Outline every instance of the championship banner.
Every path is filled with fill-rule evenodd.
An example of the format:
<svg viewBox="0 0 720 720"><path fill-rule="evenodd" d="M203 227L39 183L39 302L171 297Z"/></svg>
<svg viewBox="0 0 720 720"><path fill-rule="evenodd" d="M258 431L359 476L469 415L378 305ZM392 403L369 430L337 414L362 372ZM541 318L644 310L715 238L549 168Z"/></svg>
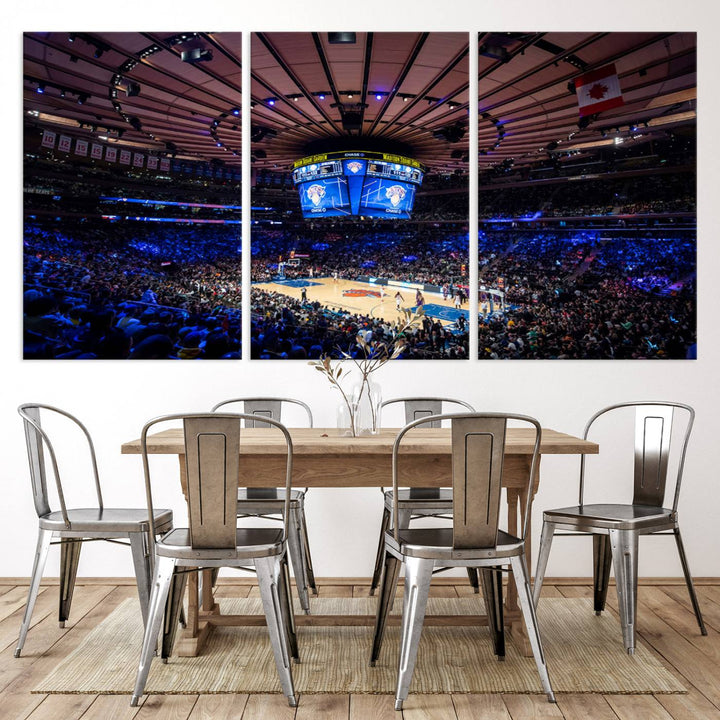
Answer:
<svg viewBox="0 0 720 720"><path fill-rule="evenodd" d="M111 147L106 147L105 152L105 160L108 162L116 162L117 158L117 148Z"/></svg>
<svg viewBox="0 0 720 720"><path fill-rule="evenodd" d="M71 149L72 140L69 136L61 135L59 139L58 150L62 152L69 153Z"/></svg>
<svg viewBox="0 0 720 720"><path fill-rule="evenodd" d="M574 83L579 107L579 115L582 117L618 107L624 105L618 77L614 63L584 74L575 79Z"/></svg>
<svg viewBox="0 0 720 720"><path fill-rule="evenodd" d="M92 143L91 148L91 152L90 154L92 159L102 160L103 154L103 146L97 143Z"/></svg>
<svg viewBox="0 0 720 720"><path fill-rule="evenodd" d="M129 165L131 161L131 152L127 150L120 150L120 158L119 162L122 164Z"/></svg>
<svg viewBox="0 0 720 720"><path fill-rule="evenodd" d="M55 142L57 136L55 132L48 130L44 130L42 139L41 146L47 148L54 148Z"/></svg>
<svg viewBox="0 0 720 720"><path fill-rule="evenodd" d="M134 153L133 160L133 166L138 168L142 168L144 163L144 155L140 153Z"/></svg>
<svg viewBox="0 0 720 720"><path fill-rule="evenodd" d="M158 167L158 157L156 156L148 156L146 165L147 169L152 170L156 170Z"/></svg>
<svg viewBox="0 0 720 720"><path fill-rule="evenodd" d="M170 162L169 158L162 158L160 161L160 167L161 171L166 172L170 170Z"/></svg>
<svg viewBox="0 0 720 720"><path fill-rule="evenodd" d="M75 146L75 154L81 156L87 156L88 152L88 148L89 144L87 140L81 139L77 139Z"/></svg>

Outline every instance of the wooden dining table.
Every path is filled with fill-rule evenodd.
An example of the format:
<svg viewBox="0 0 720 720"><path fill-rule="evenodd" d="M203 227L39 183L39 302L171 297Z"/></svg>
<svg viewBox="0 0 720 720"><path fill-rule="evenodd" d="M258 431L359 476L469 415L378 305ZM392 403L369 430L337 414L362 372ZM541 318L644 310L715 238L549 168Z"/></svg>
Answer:
<svg viewBox="0 0 720 720"><path fill-rule="evenodd" d="M398 429L385 428L375 435L348 437L335 428L289 428L293 444L293 487L350 488L392 486L391 463L393 445ZM449 428L418 428L405 436L400 448L398 466L399 487L447 487L451 482L451 437ZM281 433L270 428L245 428L241 434L240 487L280 487L285 485L286 459L286 443ZM214 625L255 625L264 623L264 616L222 615L214 598L209 570L205 572L200 592L196 572L188 580L188 610L187 627L176 647L178 655L191 656L198 654ZM507 531L516 536L523 523L527 498L527 485L534 442L533 429L511 427L507 430L502 480L506 493L508 514ZM595 454L599 452L598 444L551 429L543 429L540 455L566 455ZM178 455L182 491L187 491L184 441L181 428L172 428L149 436L147 442L148 454ZM505 603L505 621L525 654L530 653L513 583L509 583ZM296 617L297 625L374 624L374 616L313 615ZM434 616L425 622L439 624L476 624L486 621L483 616ZM122 444L122 454L141 454L140 440L136 439ZM540 482L540 462L531 486L531 504ZM525 557L531 558L529 521ZM368 528L370 534L376 533L376 528Z"/></svg>

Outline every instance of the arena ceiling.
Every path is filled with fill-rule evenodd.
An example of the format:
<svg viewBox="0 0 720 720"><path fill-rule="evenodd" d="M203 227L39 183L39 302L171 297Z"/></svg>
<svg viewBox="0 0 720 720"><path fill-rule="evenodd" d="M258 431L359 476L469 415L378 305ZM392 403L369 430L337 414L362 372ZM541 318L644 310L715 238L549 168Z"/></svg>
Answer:
<svg viewBox="0 0 720 720"><path fill-rule="evenodd" d="M255 33L251 38L252 167L286 171L309 150L341 144L345 147L376 144L402 148L437 172L468 172L468 39L466 33L339 33L340 39L325 33ZM587 156L612 145L642 143L676 128L694 127L696 95L696 37L694 33L481 33L479 37L479 144L481 169L504 164L508 167L542 162L545 157ZM24 42L24 102L29 122L138 148L202 160L240 165L241 41L240 33L50 33L27 33ZM572 84L575 77L611 63L616 65L625 105L581 120Z"/></svg>

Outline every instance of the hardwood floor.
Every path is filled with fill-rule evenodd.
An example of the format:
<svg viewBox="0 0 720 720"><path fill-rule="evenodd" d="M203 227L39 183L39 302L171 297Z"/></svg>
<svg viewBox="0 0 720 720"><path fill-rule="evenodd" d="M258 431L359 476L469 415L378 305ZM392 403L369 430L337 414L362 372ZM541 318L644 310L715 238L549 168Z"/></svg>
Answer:
<svg viewBox="0 0 720 720"><path fill-rule="evenodd" d="M567 720L720 720L720 586L717 582L697 583L709 636L700 637L683 584L671 582L664 584L644 583L639 590L638 635L670 669L683 678L689 692L685 695L558 695L557 706L546 703L543 696L519 695L410 695L402 713L395 713L390 695L304 695L297 709L290 709L281 695L203 695L145 696L140 708L130 708L128 695L34 695L30 690L107 615L126 598L134 594L134 587L127 581L88 579L77 584L68 628L59 630L56 619L57 586L45 585L41 590L23 655L19 660L12 657L28 587L13 580L0 580L0 718L4 720L304 720L319 718L330 720L530 720L561 717ZM367 596L369 585L359 580L333 580L320 584L320 596L329 597ZM585 580L547 582L542 592L550 596L578 597L591 594L590 586ZM248 582L221 581L219 596L255 596L258 588ZM470 589L459 580L439 579L432 587L436 596L466 595ZM607 599L611 613L617 610L613 587Z"/></svg>

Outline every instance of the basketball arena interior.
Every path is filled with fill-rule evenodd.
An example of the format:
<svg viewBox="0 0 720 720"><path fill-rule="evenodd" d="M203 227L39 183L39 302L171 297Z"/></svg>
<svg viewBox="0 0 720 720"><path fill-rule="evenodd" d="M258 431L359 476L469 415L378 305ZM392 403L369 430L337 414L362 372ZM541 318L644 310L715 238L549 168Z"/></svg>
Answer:
<svg viewBox="0 0 720 720"><path fill-rule="evenodd" d="M312 359L358 354L358 334L371 345L389 341L404 309L416 314L401 359L467 359L476 335L479 359L679 359L696 357L696 37L694 33L487 32L472 40L467 33L429 32L84 33L38 32L24 35L24 357L31 359ZM250 88L243 88L242 43L250 43ZM471 43L477 42L478 85L469 81ZM251 208L242 208L242 170L251 186ZM251 287L242 286L242 258L250 265ZM243 112L249 114L249 138L242 133Z"/></svg>

